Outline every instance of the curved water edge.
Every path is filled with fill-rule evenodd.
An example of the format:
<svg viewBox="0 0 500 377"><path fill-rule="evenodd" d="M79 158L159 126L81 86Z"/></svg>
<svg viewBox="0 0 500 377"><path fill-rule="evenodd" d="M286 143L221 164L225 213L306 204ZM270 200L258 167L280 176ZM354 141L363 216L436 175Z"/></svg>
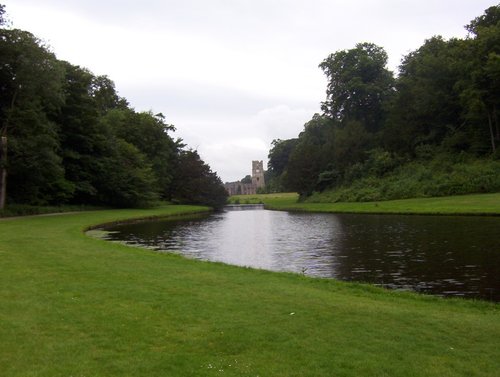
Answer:
<svg viewBox="0 0 500 377"><path fill-rule="evenodd" d="M296 213L266 210L261 207L234 206L221 213L216 213L202 218L172 219L107 227L106 239L119 241L163 252L174 252L191 258L221 262L241 266L299 273L314 277L333 278L348 281L362 281L394 289L401 289L446 296L477 298L500 302L500 243L495 237L500 227L500 219L496 217L373 215Z"/></svg>
<svg viewBox="0 0 500 377"><path fill-rule="evenodd" d="M94 234L103 234L102 231L106 232L105 229L115 226L125 225L129 224L148 223L156 221L169 220L188 220L192 218L203 218L213 213L213 210L199 210L201 211L187 212L182 212L170 214L165 214L146 216L137 217L115 220L111 221L87 226L82 232L89 233L91 236L93 231L101 231ZM97 238L101 238L100 236Z"/></svg>

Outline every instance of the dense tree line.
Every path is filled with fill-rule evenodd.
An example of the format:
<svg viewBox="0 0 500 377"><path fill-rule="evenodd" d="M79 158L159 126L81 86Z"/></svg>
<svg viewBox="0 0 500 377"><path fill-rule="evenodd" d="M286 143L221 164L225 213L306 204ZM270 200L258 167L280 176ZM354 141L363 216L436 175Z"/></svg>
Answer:
<svg viewBox="0 0 500 377"><path fill-rule="evenodd" d="M269 154L270 190L294 190L305 196L328 189L344 187L366 177L381 178L416 161L444 161L469 159L489 161L499 160L500 126L498 121L500 102L500 5L489 8L465 27L469 33L468 38L446 40L438 36L429 39L418 49L410 53L402 60L397 78L387 68L387 55L384 49L371 43L361 43L349 50L338 51L328 56L319 66L328 77L327 98L322 105L322 114L317 114L309 121L296 139L274 141ZM471 192L499 189L495 184L482 183L470 188ZM434 195L454 193L444 190Z"/></svg>
<svg viewBox="0 0 500 377"><path fill-rule="evenodd" d="M142 206L159 199L206 204L217 206L223 205L227 196L220 180L200 158L195 151L187 150L181 140L172 138L173 126L168 124L163 115L150 112L137 112L130 107L126 99L119 96L112 81L106 76L96 76L86 69L57 59L45 44L29 32L6 27L4 6L0 5L0 131L1 135L0 154L0 202L2 209L5 202L38 205L69 203L86 203L117 206Z"/></svg>

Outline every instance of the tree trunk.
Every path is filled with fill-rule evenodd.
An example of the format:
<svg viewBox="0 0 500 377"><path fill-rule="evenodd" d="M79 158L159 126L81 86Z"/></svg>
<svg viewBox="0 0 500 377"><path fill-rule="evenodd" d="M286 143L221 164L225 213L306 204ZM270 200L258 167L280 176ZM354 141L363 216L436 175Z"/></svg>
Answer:
<svg viewBox="0 0 500 377"><path fill-rule="evenodd" d="M497 113L496 108L497 107L494 107L493 114L496 131L496 140L499 141L500 141L500 130Z"/></svg>
<svg viewBox="0 0 500 377"><path fill-rule="evenodd" d="M4 210L6 201L7 169L7 136L2 136L0 144L0 210Z"/></svg>
<svg viewBox="0 0 500 377"><path fill-rule="evenodd" d="M488 112L488 122L489 126L491 143L492 147L492 152L495 153L496 151L495 138L492 121L492 116L490 112Z"/></svg>

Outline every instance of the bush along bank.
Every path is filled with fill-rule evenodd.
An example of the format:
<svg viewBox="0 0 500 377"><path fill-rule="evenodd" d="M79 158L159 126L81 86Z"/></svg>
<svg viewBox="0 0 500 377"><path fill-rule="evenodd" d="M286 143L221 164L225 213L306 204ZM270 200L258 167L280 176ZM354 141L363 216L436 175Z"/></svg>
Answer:
<svg viewBox="0 0 500 377"><path fill-rule="evenodd" d="M359 164L350 169L343 184L337 187L314 193L305 201L309 202L361 202L416 198L460 195L478 193L500 192L500 161L491 159L476 159L472 158L452 159L441 156L428 161L413 161L393 169L368 163L363 165Z"/></svg>

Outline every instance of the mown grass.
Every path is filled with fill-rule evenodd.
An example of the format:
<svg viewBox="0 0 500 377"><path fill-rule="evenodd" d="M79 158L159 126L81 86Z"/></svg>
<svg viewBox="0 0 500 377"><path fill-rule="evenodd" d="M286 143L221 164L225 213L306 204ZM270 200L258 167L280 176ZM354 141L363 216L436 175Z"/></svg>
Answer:
<svg viewBox="0 0 500 377"><path fill-rule="evenodd" d="M6 376L355 376L498 376L500 365L498 350L500 335L500 312L497 304L460 300L447 300L407 293L387 291L370 286L241 268L212 263L188 260L176 255L160 254L88 237L82 231L89 226L129 218L174 215L206 209L186 206L169 206L150 210L114 210L0 221L0 375Z"/></svg>
<svg viewBox="0 0 500 377"><path fill-rule="evenodd" d="M295 193L274 193L272 194L266 194L244 195L237 195L231 196L228 200L229 204L272 204L277 204L275 205L283 204L285 205L297 203L299 196Z"/></svg>
<svg viewBox="0 0 500 377"><path fill-rule="evenodd" d="M464 195L445 197L428 198L406 199L385 201L363 202L350 202L328 203L314 202L314 197L304 202L298 202L298 194L288 193L284 194L271 194L238 196L234 196L230 198L233 203L237 199L242 203L246 202L253 203L264 203L268 209L299 211L344 213L363 213L424 214L472 215L500 215L500 193Z"/></svg>

